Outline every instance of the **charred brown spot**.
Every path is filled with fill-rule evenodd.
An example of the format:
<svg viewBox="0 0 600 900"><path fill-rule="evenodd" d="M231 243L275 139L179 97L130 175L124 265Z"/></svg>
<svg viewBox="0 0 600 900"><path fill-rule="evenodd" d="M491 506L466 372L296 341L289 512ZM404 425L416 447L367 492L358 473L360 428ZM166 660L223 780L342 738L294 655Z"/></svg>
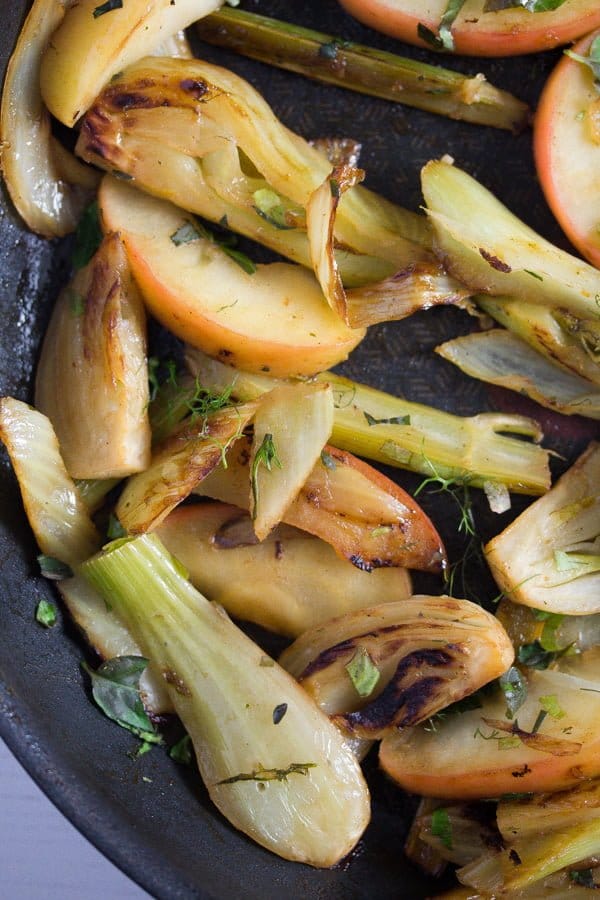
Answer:
<svg viewBox="0 0 600 900"><path fill-rule="evenodd" d="M522 863L520 856L514 848L512 848L509 853L509 857L512 863L516 866L521 865Z"/></svg>
<svg viewBox="0 0 600 900"><path fill-rule="evenodd" d="M281 560L284 554L282 541L276 539L275 544L275 560Z"/></svg>
<svg viewBox="0 0 600 900"><path fill-rule="evenodd" d="M232 356L233 356L233 351L226 349L220 349L218 352L218 356L224 358L228 358Z"/></svg>
<svg viewBox="0 0 600 900"><path fill-rule="evenodd" d="M187 78L180 81L180 86L183 91L192 95L196 99L202 99L209 91L208 85L204 82L196 79Z"/></svg>
<svg viewBox="0 0 600 900"><path fill-rule="evenodd" d="M362 571L369 572L373 571L374 565L373 561L365 560L363 556L359 554L354 554L349 557L351 563L356 567Z"/></svg>
<svg viewBox="0 0 600 900"><path fill-rule="evenodd" d="M525 764L520 768L511 772L511 775L516 778L521 778L532 772L530 767L526 764Z"/></svg>
<svg viewBox="0 0 600 900"><path fill-rule="evenodd" d="M113 106L120 111L126 111L132 109L143 109L152 108L160 105L164 105L164 98L159 102L153 99L146 94L142 93L128 92L114 92L110 99Z"/></svg>
<svg viewBox="0 0 600 900"><path fill-rule="evenodd" d="M512 272L512 268L498 257L490 253L483 248L479 247L479 252L483 259L494 269L503 273L507 274Z"/></svg>
<svg viewBox="0 0 600 900"><path fill-rule="evenodd" d="M173 669L165 669L162 673L164 680L170 685L174 687L177 693L183 696L191 696L191 692L181 677Z"/></svg>

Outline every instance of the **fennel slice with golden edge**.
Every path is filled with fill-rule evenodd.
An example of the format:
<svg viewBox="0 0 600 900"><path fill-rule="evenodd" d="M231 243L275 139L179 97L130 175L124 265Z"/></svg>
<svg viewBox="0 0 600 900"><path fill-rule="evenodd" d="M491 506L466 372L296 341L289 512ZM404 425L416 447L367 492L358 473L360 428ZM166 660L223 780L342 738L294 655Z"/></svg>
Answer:
<svg viewBox="0 0 600 900"><path fill-rule="evenodd" d="M471 602L452 598L416 595L410 598L349 613L318 626L300 636L282 655L280 661L345 733L366 739L380 738L396 729L415 725L474 692L506 671L513 661L514 651L506 632L496 618ZM364 684L364 669L374 677ZM360 662L363 670L356 672Z"/></svg>
<svg viewBox="0 0 600 900"><path fill-rule="evenodd" d="M129 479L118 501L115 512L123 528L130 534L139 534L155 529L176 505L186 498L192 491L223 459L227 449L239 438L256 411L257 402L250 402L236 406L229 406L207 415L193 415L156 449L149 468Z"/></svg>
<svg viewBox="0 0 600 900"><path fill-rule="evenodd" d="M258 265L253 273L246 271L219 246L202 232L186 213L169 204L148 196L113 178L104 178L100 189L99 202L103 224L107 230L119 232L125 245L132 270L149 310L173 333L211 354L257 372L266 371L281 376L310 375L346 358L364 336L364 329L349 329L327 306L314 276L302 268L285 263Z"/></svg>
<svg viewBox="0 0 600 900"><path fill-rule="evenodd" d="M72 5L47 46L41 65L41 81L43 98L50 112L65 125L72 127L114 75L136 60L151 52L160 44L196 20L218 8L220 0L177 0L176 4L167 0L129 0L121 6L99 11L103 5L94 0L82 0Z"/></svg>
<svg viewBox="0 0 600 900"><path fill-rule="evenodd" d="M118 236L114 234L105 238L97 252L85 268L79 270L61 293L54 308L44 340L36 378L35 401L37 408L51 419L56 432L67 469L74 479L106 479L122 477L145 469L150 461L150 430L147 411L149 399L146 357L146 324L144 307L130 272L124 248Z"/></svg>
<svg viewBox="0 0 600 900"><path fill-rule="evenodd" d="M283 518L286 510L302 489L319 459L324 446L330 437L333 421L333 398L331 389L327 384L314 382L279 385L262 399L255 414L250 465L250 508L257 537L262 540Z"/></svg>
<svg viewBox="0 0 600 900"><path fill-rule="evenodd" d="M154 534L116 545L85 563L80 570L125 618L149 657L160 669L176 709L193 742L199 768L212 800L224 816L237 828L281 857L323 867L332 866L353 848L370 819L369 794L359 766L340 733L295 681L233 624L224 611L208 602L182 575Z"/></svg>
<svg viewBox="0 0 600 900"><path fill-rule="evenodd" d="M550 487L549 452L536 443L543 437L540 427L534 420L523 416L500 413L483 413L469 417L462 417L393 396L330 372L323 372L315 377L332 385L334 397L334 422L331 442L336 446L372 460L422 473L427 476L437 476L481 488L486 482L504 484L511 491L529 494L542 494ZM186 348L186 363L194 375L198 375L203 383L221 391L232 385L233 395L242 400L255 399L279 382L261 373L249 373L232 368L192 347ZM528 441L516 439L510 435L526 437Z"/></svg>
<svg viewBox="0 0 600 900"><path fill-rule="evenodd" d="M563 308L577 317L597 321L600 316L597 299L600 294L600 272L592 266L552 245L514 215L484 187L464 171L444 161L430 161L422 171L422 186L429 218L434 228L436 252L450 273L474 291L497 295L509 295L527 302L533 302L554 308Z"/></svg>
<svg viewBox="0 0 600 900"><path fill-rule="evenodd" d="M518 721L507 717L506 699L501 689L480 698L480 708L450 714L434 727L423 725L385 737L380 748L380 763L385 772L406 790L427 796L466 799L495 797L514 792L536 792L561 790L575 785L586 779L600 776L600 695L598 680L586 680L553 670L537 671L529 669L527 675L527 697L518 712ZM546 716L536 732L535 726L542 708L541 698L553 697L553 707L565 715Z"/></svg>
<svg viewBox="0 0 600 900"><path fill-rule="evenodd" d="M445 567L446 557L442 542L432 523L415 501L391 480L348 453L326 445L319 460L296 498L285 511L283 521L317 536L331 544L339 555L367 572L379 567L396 566L439 572ZM227 456L227 469L219 466L204 481L195 493L248 509L248 496L250 444L243 439Z"/></svg>
<svg viewBox="0 0 600 900"><path fill-rule="evenodd" d="M547 494L539 498L502 532L486 545L485 554L492 573L501 590L514 602L537 608L545 612L573 615L588 615L600 612L600 444L593 443L560 479Z"/></svg>
<svg viewBox="0 0 600 900"><path fill-rule="evenodd" d="M586 380L555 365L514 334L503 329L492 329L484 332L476 332L450 340L436 347L434 351L470 376L486 382L504 387L529 397L544 406L566 415L580 415L594 419L600 419L600 388Z"/></svg>
<svg viewBox="0 0 600 900"><path fill-rule="evenodd" d="M20 401L5 397L0 402L0 439L5 444L17 477L28 519L42 553L73 568L99 549L101 538L76 487L65 468L51 423L45 416ZM72 617L91 647L105 659L121 655L141 655L139 648L115 612L108 608L103 598L80 576L76 575L57 582L57 586ZM157 679L150 666L142 675L140 686L146 707L157 714L170 712L172 707L162 682Z"/></svg>
<svg viewBox="0 0 600 900"><path fill-rule="evenodd" d="M74 230L97 182L97 174L90 168L84 167L52 138L50 117L43 104L40 91L40 63L42 54L52 34L62 21L71 0L35 0L22 28L8 66L3 88L0 121L2 149L1 165L5 183L15 207L31 230L48 238L63 236Z"/></svg>
<svg viewBox="0 0 600 900"><path fill-rule="evenodd" d="M236 619L251 621L279 634L295 639L305 631L333 617L386 600L404 600L411 595L411 580L408 570L397 567L381 568L369 573L363 572L337 556L329 544L314 536L290 526L279 525L261 542L255 537L250 516L237 507L218 503L202 503L177 508L163 521L156 533L167 548L185 567L193 584L208 598L220 604Z"/></svg>

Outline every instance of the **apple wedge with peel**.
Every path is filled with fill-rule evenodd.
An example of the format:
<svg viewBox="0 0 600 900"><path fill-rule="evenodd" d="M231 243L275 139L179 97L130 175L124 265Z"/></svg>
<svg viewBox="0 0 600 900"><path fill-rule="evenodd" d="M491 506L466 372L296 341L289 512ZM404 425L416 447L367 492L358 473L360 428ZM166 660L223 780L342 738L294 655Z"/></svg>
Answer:
<svg viewBox="0 0 600 900"><path fill-rule="evenodd" d="M579 42L568 55L563 56L545 85L534 121L534 151L537 173L547 201L562 228L579 252L596 266L600 268L600 95L592 66L580 60L589 59L592 47L600 48L600 30Z"/></svg>
<svg viewBox="0 0 600 900"><path fill-rule="evenodd" d="M344 360L365 335L364 329L351 329L330 309L314 276L300 267L286 263L251 266L252 272L246 270L211 238L189 215L169 203L148 196L114 178L103 179L99 194L99 204L104 230L118 232L125 246L133 273L150 312L173 333L212 356L251 372L268 372L277 377L310 376Z"/></svg>

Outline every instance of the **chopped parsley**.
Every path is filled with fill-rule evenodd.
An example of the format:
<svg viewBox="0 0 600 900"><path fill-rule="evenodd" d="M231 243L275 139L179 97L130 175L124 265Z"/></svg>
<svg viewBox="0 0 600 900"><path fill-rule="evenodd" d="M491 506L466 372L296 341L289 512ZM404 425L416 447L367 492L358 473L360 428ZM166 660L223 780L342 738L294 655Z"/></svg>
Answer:
<svg viewBox="0 0 600 900"><path fill-rule="evenodd" d="M39 601L36 609L35 616L37 622L46 628L51 628L57 623L57 611L56 606L51 602L43 599Z"/></svg>
<svg viewBox="0 0 600 900"><path fill-rule="evenodd" d="M346 664L345 668L358 695L363 698L370 696L375 688L380 678L381 673L373 661L367 649L363 647L359 646L351 660Z"/></svg>
<svg viewBox="0 0 600 900"><path fill-rule="evenodd" d="M193 760L193 746L189 734L185 734L181 739L170 748L169 753L170 758L182 765L191 765Z"/></svg>
<svg viewBox="0 0 600 900"><path fill-rule="evenodd" d="M439 808L434 810L431 816L431 835L439 838L444 847L451 850L453 848L452 833L452 824L448 812L445 808Z"/></svg>

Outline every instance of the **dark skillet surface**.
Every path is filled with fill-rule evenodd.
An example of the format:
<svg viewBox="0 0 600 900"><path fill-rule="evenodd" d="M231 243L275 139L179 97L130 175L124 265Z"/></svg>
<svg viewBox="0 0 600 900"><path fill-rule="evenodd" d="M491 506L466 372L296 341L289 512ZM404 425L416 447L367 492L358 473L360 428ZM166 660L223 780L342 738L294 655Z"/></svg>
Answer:
<svg viewBox="0 0 600 900"><path fill-rule="evenodd" d="M366 767L374 796L374 821L353 857L334 871L318 871L281 861L234 832L211 806L197 776L173 763L159 748L140 759L130 758L136 742L129 735L103 718L88 699L79 664L86 651L65 616L51 632L36 626L33 613L40 598L53 598L52 588L36 576L35 549L20 503L18 488L3 450L0 457L0 734L47 795L95 845L152 894L161 898L306 898L426 897L436 889L402 858L401 848L412 802L378 773L375 761ZM501 197L517 213L548 237L566 245L544 202L534 178L529 134L516 138L503 132L466 125L312 83L210 48L202 48L207 58L233 68L257 84L283 121L307 137L350 136L363 141L362 165L368 170L367 185L414 209L421 203L418 172L427 159L448 153ZM407 321L374 328L344 370L355 378L464 415L488 409L516 409L515 399L465 378L430 352L442 338L469 330L469 321L454 310L438 310ZM30 400L37 351L52 301L68 270L66 247L27 235L3 193L1 200L0 293L0 394ZM429 59L431 55L407 49L351 21L332 0L284 3L263 1L245 7L317 27L330 33ZM555 55L504 61L451 61L454 66L473 73L483 71L493 81L534 103ZM526 411L542 417L548 444L571 459L598 430L596 425L549 415L531 403ZM436 498L423 498L447 542L452 559L461 553L454 508ZM3 70L28 3L18 0L5 15L0 42ZM511 516L492 519L477 498L478 531L485 538L500 530ZM392 473L409 490L419 482L411 474ZM477 574L485 590L492 590L484 572ZM442 590L440 583L431 584L432 593Z"/></svg>

